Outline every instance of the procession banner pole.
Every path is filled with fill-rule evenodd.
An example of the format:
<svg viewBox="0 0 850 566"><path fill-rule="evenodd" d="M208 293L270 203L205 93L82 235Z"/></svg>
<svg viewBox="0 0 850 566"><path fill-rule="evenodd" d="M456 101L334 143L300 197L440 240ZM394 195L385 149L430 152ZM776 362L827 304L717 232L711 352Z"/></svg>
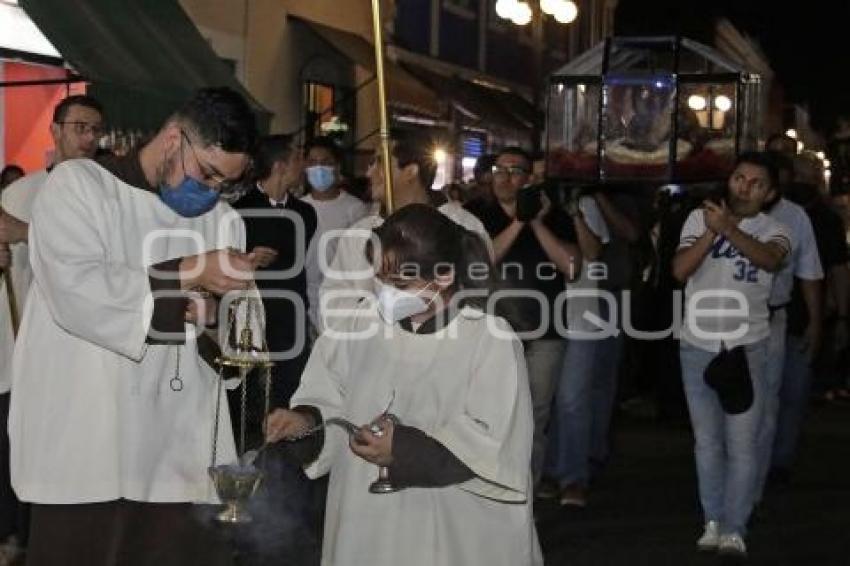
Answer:
<svg viewBox="0 0 850 566"><path fill-rule="evenodd" d="M393 182L391 173L390 150L389 146L390 138L387 111L384 64L384 54L380 0L372 0L373 30L375 53L380 123L379 131L384 181L386 196L386 202L387 214L392 213L394 209L393 188Z"/></svg>
<svg viewBox="0 0 850 566"><path fill-rule="evenodd" d="M10 270L6 269L2 271L2 279L5 284L6 292L14 338L17 338L20 321L17 308L17 303L11 275Z"/></svg>

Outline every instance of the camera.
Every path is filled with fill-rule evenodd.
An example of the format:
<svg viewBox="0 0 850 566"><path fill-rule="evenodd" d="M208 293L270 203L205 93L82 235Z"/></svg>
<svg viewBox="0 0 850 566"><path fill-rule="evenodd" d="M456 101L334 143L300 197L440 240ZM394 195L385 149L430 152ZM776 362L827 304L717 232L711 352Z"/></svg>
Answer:
<svg viewBox="0 0 850 566"><path fill-rule="evenodd" d="M516 216L517 220L525 222L534 219L543 207L542 196L544 188L543 184L530 185L519 190L516 196Z"/></svg>

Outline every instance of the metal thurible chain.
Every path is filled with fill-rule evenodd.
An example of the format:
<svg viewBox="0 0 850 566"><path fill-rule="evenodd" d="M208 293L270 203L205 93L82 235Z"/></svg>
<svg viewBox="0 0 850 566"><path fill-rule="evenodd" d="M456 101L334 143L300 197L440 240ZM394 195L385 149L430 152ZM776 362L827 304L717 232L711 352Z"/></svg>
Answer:
<svg viewBox="0 0 850 566"><path fill-rule="evenodd" d="M221 366L219 370L218 377L217 391L215 407L215 415L213 429L212 450L211 467L215 467L217 454L217 443L219 426L221 401L224 377L223 379L224 366Z"/></svg>
<svg viewBox="0 0 850 566"><path fill-rule="evenodd" d="M240 367L241 395L240 436L240 445L239 456L241 456L245 453L247 421L247 376L250 369L246 367Z"/></svg>
<svg viewBox="0 0 850 566"><path fill-rule="evenodd" d="M181 346L179 345L175 347L176 354L175 371L173 376L169 383L171 390L177 392L182 391L184 387L184 383L180 374Z"/></svg>

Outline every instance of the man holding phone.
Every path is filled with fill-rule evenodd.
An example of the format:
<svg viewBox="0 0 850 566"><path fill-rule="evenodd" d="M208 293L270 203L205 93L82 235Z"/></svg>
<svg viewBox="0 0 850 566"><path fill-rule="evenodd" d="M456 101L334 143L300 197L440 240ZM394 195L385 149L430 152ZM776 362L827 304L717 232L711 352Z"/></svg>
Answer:
<svg viewBox="0 0 850 566"><path fill-rule="evenodd" d="M528 186L533 162L527 152L517 147L506 147L499 152L493 170L493 190L495 199L471 211L478 216L493 239L496 269L507 290L522 297L516 302L527 328L516 329L524 341L535 423L532 468L536 484L540 478L546 442L544 433L549 417L555 382L563 359L566 341L557 331L556 320L564 321L565 312L555 312L556 298L565 288L565 283L576 278L581 268L581 257L572 220L563 210L554 206L543 189Z"/></svg>

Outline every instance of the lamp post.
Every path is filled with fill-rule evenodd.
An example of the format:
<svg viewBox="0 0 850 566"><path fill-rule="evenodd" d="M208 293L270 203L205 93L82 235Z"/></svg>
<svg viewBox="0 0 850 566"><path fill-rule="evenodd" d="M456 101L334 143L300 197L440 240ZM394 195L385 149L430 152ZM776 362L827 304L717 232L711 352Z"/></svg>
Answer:
<svg viewBox="0 0 850 566"><path fill-rule="evenodd" d="M503 19L509 20L520 26L528 25L533 19L533 10L528 0L496 0L495 8L498 16ZM539 8L543 14L551 16L558 22L564 24L572 23L578 16L578 8L574 0L539 0Z"/></svg>
<svg viewBox="0 0 850 566"><path fill-rule="evenodd" d="M534 41L534 56L531 62L532 80L532 102L535 108L539 108L541 101L541 92L543 88L544 46L542 19L548 16L552 17L557 22L564 25L572 23L578 16L579 10L574 0L539 0L537 4L538 10L532 8L531 0L496 0L495 5L496 14L501 18L510 21L519 26L525 26L535 21L533 33ZM532 136L532 147L535 152L539 151L541 142L540 138L542 130L541 125L535 120ZM536 20L535 13L539 15Z"/></svg>

